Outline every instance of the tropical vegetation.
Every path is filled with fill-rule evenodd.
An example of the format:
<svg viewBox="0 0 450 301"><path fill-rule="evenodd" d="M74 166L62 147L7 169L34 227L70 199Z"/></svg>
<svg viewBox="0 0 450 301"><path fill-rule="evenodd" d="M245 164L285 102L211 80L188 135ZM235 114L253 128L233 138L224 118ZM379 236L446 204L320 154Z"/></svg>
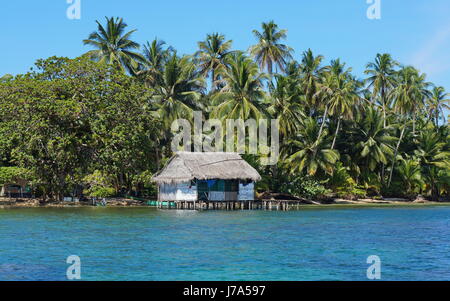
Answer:
<svg viewBox="0 0 450 301"><path fill-rule="evenodd" d="M106 18L105 25L97 21L97 29L82 42L93 48L77 58L54 57L38 60L34 69L27 73L14 76L6 75L0 78L0 184L25 175L33 185L34 193L48 200L60 200L81 185L86 194L99 197L124 194L153 195L155 190L149 178L171 157L172 122L179 118L192 119L193 111L202 111L204 118L230 119L267 118L278 119L280 126L280 159L276 166L263 166L259 155L244 156L263 175L257 190L287 193L308 198L328 196L358 197L379 196L401 196L412 198L420 194L436 201L450 196L450 132L447 117L450 97L443 88L428 81L426 75L412 66L404 66L386 53L375 54L360 78L337 57L328 61L308 48L296 58L293 49L287 45L287 30L279 28L275 22L262 23L262 30L254 30L255 44L246 51L233 49L233 42L222 33L211 33L197 43L199 50L192 54L182 55L162 40L155 39L142 45L133 40L133 32L121 18Z"/></svg>

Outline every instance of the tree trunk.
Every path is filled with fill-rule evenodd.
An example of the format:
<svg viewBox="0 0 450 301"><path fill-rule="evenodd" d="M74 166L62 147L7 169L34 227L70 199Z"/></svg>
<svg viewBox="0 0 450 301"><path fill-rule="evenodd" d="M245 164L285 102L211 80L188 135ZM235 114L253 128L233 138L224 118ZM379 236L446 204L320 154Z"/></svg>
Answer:
<svg viewBox="0 0 450 301"><path fill-rule="evenodd" d="M436 127L440 126L439 125L439 111L440 110L436 109Z"/></svg>
<svg viewBox="0 0 450 301"><path fill-rule="evenodd" d="M324 113L323 118L319 132L317 139L318 140L320 139L324 126L324 122L325 124L326 117L328 113L328 105L326 105Z"/></svg>
<svg viewBox="0 0 450 301"><path fill-rule="evenodd" d="M382 87L381 92L382 101L383 117L383 128L386 128L386 105L385 96L384 87Z"/></svg>
<svg viewBox="0 0 450 301"><path fill-rule="evenodd" d="M158 172L160 169L160 153L158 147L157 146L155 152L156 158L156 162Z"/></svg>
<svg viewBox="0 0 450 301"><path fill-rule="evenodd" d="M388 184L388 188L390 187L393 175L393 171L395 166L396 159L397 153L398 155L398 150L400 146L402 140L406 129L406 126L404 126L401 132L401 134L398 142L396 146L396 151L395 149L394 157L392 163L389 179Z"/></svg>
<svg viewBox="0 0 450 301"><path fill-rule="evenodd" d="M337 137L340 127L341 121L341 117L339 117L337 126L333 141L331 148L332 150L334 149Z"/></svg>

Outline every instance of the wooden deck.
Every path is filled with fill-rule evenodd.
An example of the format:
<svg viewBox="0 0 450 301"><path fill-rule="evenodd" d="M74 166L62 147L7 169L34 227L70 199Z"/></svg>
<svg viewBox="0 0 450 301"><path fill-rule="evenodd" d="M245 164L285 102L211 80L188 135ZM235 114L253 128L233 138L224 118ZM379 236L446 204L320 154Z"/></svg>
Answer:
<svg viewBox="0 0 450 301"><path fill-rule="evenodd" d="M286 201L276 200L272 200L262 201L259 200L255 201L187 201L157 202L157 208L162 209L191 210L225 210L229 211L234 210L274 210L283 211L294 210L298 210L303 203L300 201L292 200Z"/></svg>

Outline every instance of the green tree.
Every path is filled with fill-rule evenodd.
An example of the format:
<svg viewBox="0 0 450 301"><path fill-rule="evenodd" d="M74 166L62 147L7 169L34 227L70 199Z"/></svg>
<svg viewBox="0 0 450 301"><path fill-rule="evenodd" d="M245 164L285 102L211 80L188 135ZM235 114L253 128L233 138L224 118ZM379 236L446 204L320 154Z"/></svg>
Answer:
<svg viewBox="0 0 450 301"><path fill-rule="evenodd" d="M86 58L70 60L66 58L52 58L37 61L37 71L19 77L0 90L0 107L1 133L14 138L10 152L10 163L29 170L43 190L44 199L61 200L74 184L79 184L83 175L93 170L100 170L117 179L117 191L122 187L128 188L133 174L152 168L154 145L149 133L154 132L151 112L147 112L145 105L148 98L146 89L132 78L110 66L93 62Z"/></svg>
<svg viewBox="0 0 450 301"><path fill-rule="evenodd" d="M421 74L414 67L408 66L409 67L404 67L398 72L397 79L397 85L391 92L389 96L394 100L394 106L397 112L406 116L412 117L413 123L413 135L415 135L417 114L425 105L425 100L430 97L430 93L427 89L430 85L430 83L425 81L426 77L425 74Z"/></svg>
<svg viewBox="0 0 450 301"><path fill-rule="evenodd" d="M397 137L391 136L392 127L390 126L384 127L382 115L374 108L368 108L362 117L356 121L354 129L352 129L354 137L356 141L355 149L356 153L356 157L353 159L363 162L363 169L367 169L372 172L376 170L378 164L388 164L390 158L394 157L393 144L397 141Z"/></svg>
<svg viewBox="0 0 450 301"><path fill-rule="evenodd" d="M142 78L148 87L153 87L163 82L162 75L164 71L164 67L174 51L173 47L165 47L166 43L163 41L156 38L151 42L147 42L144 46L143 51L143 55L144 59L139 68L140 69L137 73L138 76Z"/></svg>
<svg viewBox="0 0 450 301"><path fill-rule="evenodd" d="M326 132L317 139L319 130L319 126L313 118L306 118L300 128L297 136L293 139L289 141L287 150L289 154L285 161L292 173L306 171L308 175L313 176L319 171L328 174L332 174L334 165L339 159L339 154L337 150L331 149L331 142L327 134L327 130L323 130Z"/></svg>
<svg viewBox="0 0 450 301"><path fill-rule="evenodd" d="M127 25L122 18L110 18L106 17L106 26L104 26L97 20L98 30L89 35L88 39L83 40L83 44L92 46L96 48L96 50L92 50L87 53L87 55L96 61L103 63L111 64L117 68L124 71L126 70L131 73L135 72L139 62L145 61L142 55L135 51L139 49L140 45L129 38L136 30L125 32Z"/></svg>
<svg viewBox="0 0 450 301"><path fill-rule="evenodd" d="M383 112L383 124L386 128L386 109L390 107L390 102L388 97L390 92L395 86L395 67L399 65L396 61L393 60L390 54L379 54L379 52L376 56L375 61L367 64L366 67L365 74L368 74L370 77L365 80L369 83L368 87L372 89L372 94L373 100L378 100L381 105Z"/></svg>
<svg viewBox="0 0 450 301"><path fill-rule="evenodd" d="M0 77L0 83L5 82L7 82L13 79L14 77L10 74L5 74L4 76Z"/></svg>
<svg viewBox="0 0 450 301"><path fill-rule="evenodd" d="M348 119L353 117L353 109L359 98L357 91L358 85L355 79L349 76L350 69L344 70L346 64L341 64L339 60L333 60L329 71L325 75L323 81L319 86L319 90L316 95L317 96L323 98L322 102L325 103L325 108L321 128L318 134L321 135L322 133L325 120L328 114L335 117L337 124L331 148L335 148L336 141L341 125L342 119Z"/></svg>
<svg viewBox="0 0 450 301"><path fill-rule="evenodd" d="M266 101L269 105L268 110L272 117L279 120L280 133L282 142L286 137L291 137L296 133L301 119L305 117L301 105L302 93L295 77L280 75L275 75L275 83L269 83L270 91L269 96Z"/></svg>
<svg viewBox="0 0 450 301"><path fill-rule="evenodd" d="M215 90L218 78L220 71L226 68L226 57L232 52L230 51L232 44L231 40L226 41L225 36L221 34L217 33L208 34L205 41L198 42L199 51L195 54L198 65L199 65L200 71L204 76L208 76L210 73L211 83L211 89Z"/></svg>
<svg viewBox="0 0 450 301"><path fill-rule="evenodd" d="M406 195L411 195L415 192L419 191L423 183L421 173L421 169L418 161L413 159L401 159L397 170L401 183L405 189Z"/></svg>
<svg viewBox="0 0 450 301"><path fill-rule="evenodd" d="M257 65L250 59L242 53L234 53L227 58L227 63L229 67L225 69L221 75L223 78L224 84L220 91L213 98L213 105L216 105L212 115L223 120L230 119L241 119L245 120L249 118L259 119L265 111L262 105L262 100L264 96L263 86L262 82L266 77L260 73Z"/></svg>
<svg viewBox="0 0 450 301"><path fill-rule="evenodd" d="M199 100L205 88L205 84L204 79L201 75L190 57L186 56L179 58L175 52L166 64L162 76L162 82L155 87L155 92L152 99L157 103L159 116L166 127L170 129L170 126L174 120L183 118L192 119L194 109L199 109Z"/></svg>
<svg viewBox="0 0 450 301"><path fill-rule="evenodd" d="M287 63L292 57L293 49L282 43L281 41L286 39L287 35L287 30L283 29L279 30L278 25L274 23L274 20L267 23L262 23L262 33L256 30L252 30L254 35L258 41L258 43L250 48L250 52L251 54L259 65L261 69L266 69L269 74L272 75L274 67L278 68L279 70L284 71Z"/></svg>
<svg viewBox="0 0 450 301"><path fill-rule="evenodd" d="M429 118L434 121L437 128L439 125L439 119L441 118L445 124L446 120L444 112L444 109L450 110L450 106L446 103L450 102L450 93L445 93L445 89L441 86L437 87L433 87L431 96L427 99L427 103Z"/></svg>
<svg viewBox="0 0 450 301"><path fill-rule="evenodd" d="M317 97L314 97L316 94L323 75L327 68L321 66L323 59L322 55L315 56L310 48L307 51L303 52L300 67L301 72L300 81L303 93L305 96L306 105L309 109L309 114L311 117L315 110L319 108L320 103L317 103Z"/></svg>
<svg viewBox="0 0 450 301"><path fill-rule="evenodd" d="M68 184L68 176L86 162L85 157L88 152L89 139L85 134L85 124L83 119L78 115L81 110L79 103L73 99L66 99L63 95L59 94L59 90L66 91L67 87L64 83L47 82L31 79L19 79L14 82L14 88L9 90L10 94L5 96L4 100L10 104L10 114L15 117L13 121L7 116L1 116L6 121L7 125L6 133L17 137L12 153L13 162L20 166L30 170L44 187L44 199L48 197L60 201ZM13 89L21 89L19 93L13 93Z"/></svg>
<svg viewBox="0 0 450 301"><path fill-rule="evenodd" d="M422 131L417 138L417 148L414 152L414 154L419 160L423 175L427 184L430 188L433 199L435 200L440 196L438 175L440 170L450 170L450 152L447 145L449 137L448 135L443 137L437 132L430 130Z"/></svg>

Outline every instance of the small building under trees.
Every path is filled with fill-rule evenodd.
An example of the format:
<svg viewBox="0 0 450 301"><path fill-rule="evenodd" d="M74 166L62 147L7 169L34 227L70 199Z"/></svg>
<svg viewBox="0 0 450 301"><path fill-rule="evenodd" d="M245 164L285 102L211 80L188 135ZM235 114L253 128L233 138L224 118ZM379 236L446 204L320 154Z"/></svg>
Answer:
<svg viewBox="0 0 450 301"><path fill-rule="evenodd" d="M0 167L0 197L10 197L14 198L31 197L31 190L29 184L27 172L25 169L17 167Z"/></svg>
<svg viewBox="0 0 450 301"><path fill-rule="evenodd" d="M260 174L237 153L211 152L179 152L173 156L162 170L155 174L152 180L156 182L158 186L158 202L194 202L198 201L209 202L220 202L253 201L255 197L255 182L261 179Z"/></svg>

